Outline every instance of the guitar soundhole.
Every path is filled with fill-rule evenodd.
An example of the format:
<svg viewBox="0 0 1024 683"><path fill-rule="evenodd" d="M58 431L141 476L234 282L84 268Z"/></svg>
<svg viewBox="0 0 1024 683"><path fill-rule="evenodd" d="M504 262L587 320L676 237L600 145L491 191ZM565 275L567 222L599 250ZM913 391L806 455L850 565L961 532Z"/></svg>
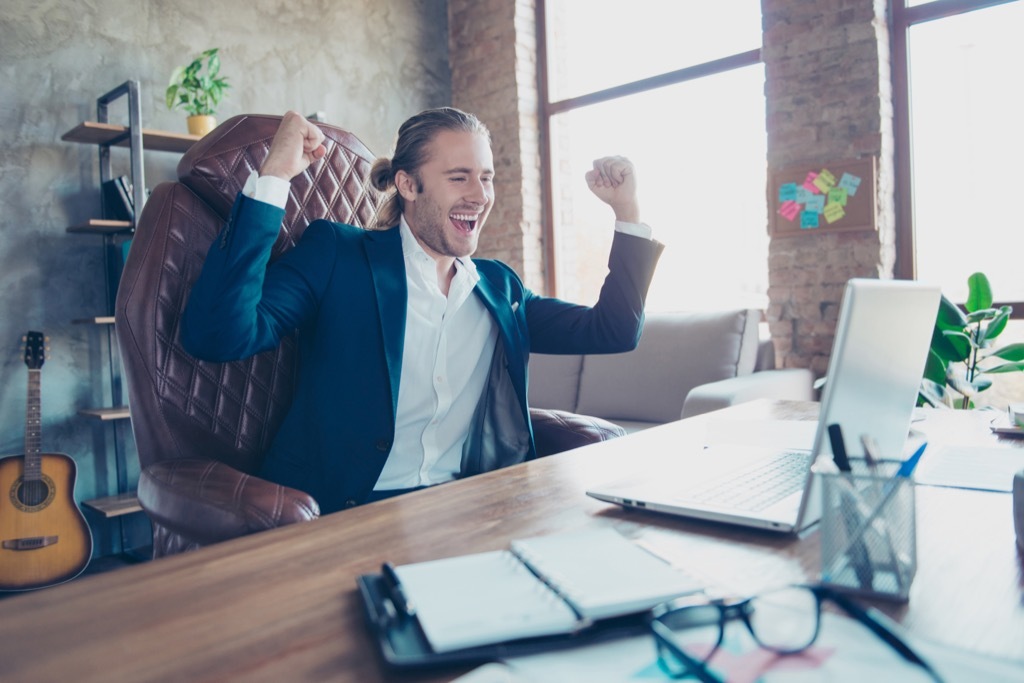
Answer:
<svg viewBox="0 0 1024 683"><path fill-rule="evenodd" d="M51 503L55 495L55 488L54 483L50 477L43 474L40 480L25 481L21 478L14 482L10 491L10 496L12 503L17 509L28 512L37 511L44 508Z"/></svg>

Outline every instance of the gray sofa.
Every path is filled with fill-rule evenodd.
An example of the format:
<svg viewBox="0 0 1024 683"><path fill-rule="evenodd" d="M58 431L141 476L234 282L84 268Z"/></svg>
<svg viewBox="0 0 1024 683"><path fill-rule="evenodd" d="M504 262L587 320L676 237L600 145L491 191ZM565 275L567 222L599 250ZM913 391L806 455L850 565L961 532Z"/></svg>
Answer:
<svg viewBox="0 0 1024 683"><path fill-rule="evenodd" d="M532 407L561 410L604 418L631 432L758 398L813 400L813 375L809 369L776 369L772 342L760 333L760 311L751 309L708 312L648 313L639 346L632 352L608 355L530 355L529 398Z"/></svg>

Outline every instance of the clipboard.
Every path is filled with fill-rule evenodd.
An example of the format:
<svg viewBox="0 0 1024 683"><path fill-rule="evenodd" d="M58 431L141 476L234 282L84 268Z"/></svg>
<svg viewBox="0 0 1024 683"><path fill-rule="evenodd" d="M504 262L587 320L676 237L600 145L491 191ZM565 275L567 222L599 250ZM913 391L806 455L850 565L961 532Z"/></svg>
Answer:
<svg viewBox="0 0 1024 683"><path fill-rule="evenodd" d="M415 616L408 616L397 611L391 603L384 577L380 574L359 575L357 582L367 624L382 660L392 667L406 669L483 663L489 661L546 652L647 633L646 612L599 620L584 628L570 633L519 639L440 653L434 651L428 642Z"/></svg>

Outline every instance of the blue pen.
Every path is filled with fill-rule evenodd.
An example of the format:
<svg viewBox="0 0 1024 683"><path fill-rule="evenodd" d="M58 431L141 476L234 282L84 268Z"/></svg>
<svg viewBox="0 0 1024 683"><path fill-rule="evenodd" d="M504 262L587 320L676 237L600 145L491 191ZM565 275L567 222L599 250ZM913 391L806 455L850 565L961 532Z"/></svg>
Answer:
<svg viewBox="0 0 1024 683"><path fill-rule="evenodd" d="M885 485L882 498L871 513L850 536L853 539L859 539L866 529L875 521L898 490L899 480L910 478L913 473L927 446L926 441L905 461L901 465L897 472ZM848 552L849 546L843 553Z"/></svg>

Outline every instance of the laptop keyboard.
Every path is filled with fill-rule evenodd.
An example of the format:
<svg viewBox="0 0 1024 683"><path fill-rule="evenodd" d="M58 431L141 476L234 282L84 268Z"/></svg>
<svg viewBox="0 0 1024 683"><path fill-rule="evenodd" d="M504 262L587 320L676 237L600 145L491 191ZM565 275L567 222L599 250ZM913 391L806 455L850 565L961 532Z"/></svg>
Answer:
<svg viewBox="0 0 1024 683"><path fill-rule="evenodd" d="M811 458L810 451L785 451L751 468L724 476L683 492L682 496L685 500L702 504L753 512L761 511L804 487Z"/></svg>

